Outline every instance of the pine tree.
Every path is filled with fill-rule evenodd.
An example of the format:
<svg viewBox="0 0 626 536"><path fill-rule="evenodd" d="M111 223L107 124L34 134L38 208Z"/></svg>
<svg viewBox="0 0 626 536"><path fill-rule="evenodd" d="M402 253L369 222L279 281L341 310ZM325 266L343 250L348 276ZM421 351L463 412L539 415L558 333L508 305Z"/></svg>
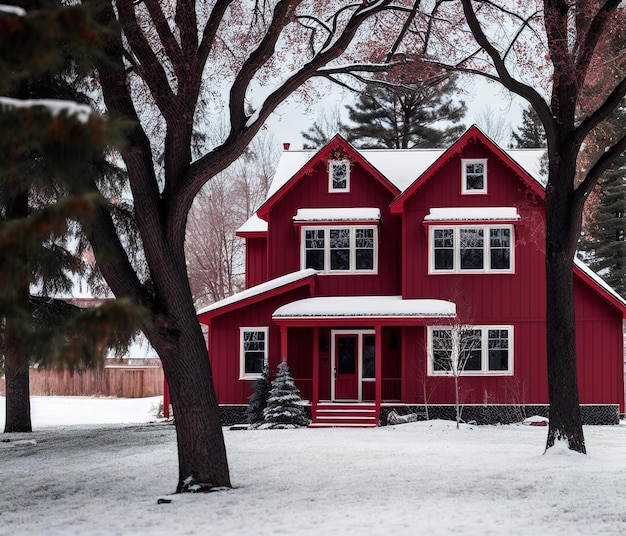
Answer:
<svg viewBox="0 0 626 536"><path fill-rule="evenodd" d="M101 196L87 193L86 183L95 180L95 169L102 164L104 150L119 135L116 129L89 108L67 100L52 100L56 97L67 98L69 85L65 77L78 76L78 65L67 54L81 55L97 40L87 12L79 5L58 10L26 12L18 8L0 8L0 96L0 127L0 316L2 320L1 337L6 385L6 413L5 432L31 432L28 371L31 362L46 366L62 366L74 370L101 363L109 344L118 344L137 328L139 318L129 302L108 303L100 307L80 310L45 294L71 287L71 274L82 271L83 262L65 248L78 224L88 225L92 214L107 204ZM37 285L43 294L31 296L31 285Z"/></svg>
<svg viewBox="0 0 626 536"><path fill-rule="evenodd" d="M250 396L248 405L246 412L247 421L250 429L256 429L265 422L264 411L267 406L269 396L270 396L271 383L269 379L269 372L266 365L263 369L261 378L257 379L253 385L254 393Z"/></svg>
<svg viewBox="0 0 626 536"><path fill-rule="evenodd" d="M310 421L303 406L301 404L301 396L299 391L296 386L287 363L281 362L278 366L276 377L272 382L272 386L264 413L265 424L261 425L261 428L279 429L305 427L309 425Z"/></svg>
<svg viewBox="0 0 626 536"><path fill-rule="evenodd" d="M580 250L587 253L586 261L593 270L597 273L622 296L626 296L626 156L622 156L614 165L599 181L594 201L594 207L592 212L585 223L585 229L579 245Z"/></svg>
<svg viewBox="0 0 626 536"><path fill-rule="evenodd" d="M591 235L594 246L594 253L591 268L600 274L607 283L623 296L626 296L626 159L621 158L621 166L610 171L605 178L600 181L600 199L596 209L591 227Z"/></svg>
<svg viewBox="0 0 626 536"><path fill-rule="evenodd" d="M301 132L302 137L304 141L303 146L304 149L318 149L322 147L333 137L337 134L347 137L346 127L341 121L339 110L337 108L329 110L325 110L320 113L313 125L306 130Z"/></svg>
<svg viewBox="0 0 626 536"><path fill-rule="evenodd" d="M360 148L374 148L407 149L419 147L445 147L457 138L463 131L465 127L459 123L465 114L466 108L462 101L455 102L453 98L457 88L454 78L448 78L438 84L419 81L412 84L393 83L367 85L355 104L347 106L350 124L345 126L347 134L347 140Z"/></svg>
<svg viewBox="0 0 626 536"><path fill-rule="evenodd" d="M546 140L544 128L536 111L530 105L523 111L522 120L522 124L519 129L519 133L513 132L513 136L516 148L539 148L546 147Z"/></svg>

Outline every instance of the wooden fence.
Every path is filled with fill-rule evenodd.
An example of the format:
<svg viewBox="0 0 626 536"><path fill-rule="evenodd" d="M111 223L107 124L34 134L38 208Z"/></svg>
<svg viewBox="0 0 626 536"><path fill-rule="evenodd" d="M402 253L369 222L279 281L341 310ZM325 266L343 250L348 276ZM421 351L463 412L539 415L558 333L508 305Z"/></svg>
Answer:
<svg viewBox="0 0 626 536"><path fill-rule="evenodd" d="M159 396L163 395L163 372L161 367L149 366L136 367L132 366L108 366L103 368L71 374L67 371L36 369L30 368L30 394L36 396L48 395L63 396L107 396L123 398L137 398ZM0 394L4 395L4 379L0 379Z"/></svg>

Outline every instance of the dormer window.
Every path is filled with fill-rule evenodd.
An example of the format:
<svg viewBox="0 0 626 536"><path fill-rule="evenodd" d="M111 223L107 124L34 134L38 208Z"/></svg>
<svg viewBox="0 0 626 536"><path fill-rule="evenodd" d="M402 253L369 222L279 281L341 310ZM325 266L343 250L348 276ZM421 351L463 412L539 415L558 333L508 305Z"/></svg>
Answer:
<svg viewBox="0 0 626 536"><path fill-rule="evenodd" d="M350 192L350 165L348 160L331 160L329 163L329 192Z"/></svg>
<svg viewBox="0 0 626 536"><path fill-rule="evenodd" d="M483 194L487 193L487 159L462 159L462 194Z"/></svg>

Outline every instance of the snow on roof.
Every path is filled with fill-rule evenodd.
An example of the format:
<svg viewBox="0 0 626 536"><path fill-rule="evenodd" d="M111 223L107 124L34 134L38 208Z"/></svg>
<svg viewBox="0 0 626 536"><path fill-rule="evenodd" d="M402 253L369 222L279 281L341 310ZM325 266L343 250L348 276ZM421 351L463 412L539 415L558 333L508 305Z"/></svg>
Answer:
<svg viewBox="0 0 626 536"><path fill-rule="evenodd" d="M431 208L429 213L424 219L424 221L467 221L476 220L483 221L487 220L502 221L516 221L520 219L518 212L516 207L455 207L451 208Z"/></svg>
<svg viewBox="0 0 626 536"><path fill-rule="evenodd" d="M267 232L268 228L268 223L260 218L259 218L257 214L255 213L243 224L237 229L236 234L253 233L262 233Z"/></svg>
<svg viewBox="0 0 626 536"><path fill-rule="evenodd" d="M543 171L542 160L546 152L546 148L539 148L537 149L504 149L504 152L507 154L534 179L540 184L545 187L547 179L545 172Z"/></svg>
<svg viewBox="0 0 626 536"><path fill-rule="evenodd" d="M610 295L624 307L626 308L626 299L619 294L586 264L581 260L575 256L574 261L574 265L579 269L587 276Z"/></svg>
<svg viewBox="0 0 626 536"><path fill-rule="evenodd" d="M305 269L288 274L268 281L250 288L214 303L197 311L197 315L201 315L248 299L293 283L303 280L316 274L316 270L312 269Z"/></svg>
<svg viewBox="0 0 626 536"><path fill-rule="evenodd" d="M407 150L372 149L368 150L358 150L356 151L402 192L406 189L436 161L445 151L444 149L409 149Z"/></svg>
<svg viewBox="0 0 626 536"><path fill-rule="evenodd" d="M267 194L267 199L269 199L301 169L318 151L316 150L287 150L282 153L280 158L273 178Z"/></svg>
<svg viewBox="0 0 626 536"><path fill-rule="evenodd" d="M357 152L402 192L406 189L434 163L438 158L442 156L446 149L438 148L436 149L355 149ZM267 195L268 200L317 154L318 150L289 150L283 152ZM541 173L541 159L545 153L545 149L502 149L534 179L544 186L546 177Z"/></svg>
<svg viewBox="0 0 626 536"><path fill-rule="evenodd" d="M315 221L333 221L337 222L352 221L379 221L381 217L380 208L374 208L362 207L360 208L318 208L312 209L308 208L302 209L298 209L296 214L293 218L294 222Z"/></svg>
<svg viewBox="0 0 626 536"><path fill-rule="evenodd" d="M447 301L432 299L404 299L400 296L356 296L350 297L342 296L340 297L318 297L302 299L285 305L277 309L272 315L272 319L297 318L331 318L350 317L395 318L418 317L456 317L456 304Z"/></svg>

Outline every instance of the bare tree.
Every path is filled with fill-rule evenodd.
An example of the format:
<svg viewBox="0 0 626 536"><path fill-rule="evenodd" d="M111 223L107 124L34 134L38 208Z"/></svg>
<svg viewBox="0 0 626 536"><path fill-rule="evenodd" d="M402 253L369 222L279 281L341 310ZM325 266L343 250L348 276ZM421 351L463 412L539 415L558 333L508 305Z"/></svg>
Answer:
<svg viewBox="0 0 626 536"><path fill-rule="evenodd" d="M508 117L502 113L498 113L496 114L492 108L483 107L476 117L476 123L494 142L503 147L510 145L512 131L510 122Z"/></svg>
<svg viewBox="0 0 626 536"><path fill-rule="evenodd" d="M625 10L620 0L589 1L549 0L542 2L483 2L461 0L457 2L435 2L431 11L425 15L420 52L440 67L481 76L501 84L511 92L524 98L536 112L545 130L548 156L548 178L545 193L546 219L546 270L547 350L550 418L546 450L561 440L571 449L582 453L586 451L580 412L576 364L573 261L581 226L583 205L602 174L626 148L626 134L622 132L607 143L584 175L577 181L577 163L581 161L585 151L585 143L591 132L605 121L626 95L626 55L624 49Z"/></svg>
<svg viewBox="0 0 626 536"><path fill-rule="evenodd" d="M430 358L433 373L446 373L452 376L454 381L456 423L458 429L462 420L461 395L460 379L465 371L481 369L481 331L459 322L453 322L452 325L433 328L430 333L431 334L430 349L431 353Z"/></svg>
<svg viewBox="0 0 626 536"><path fill-rule="evenodd" d="M265 199L279 154L272 135L259 135L252 143L246 153L206 185L196 197L188 218L186 238L187 265L191 289L196 307L201 307L231 295L244 288L245 246L244 240L236 236L236 231L254 212Z"/></svg>
<svg viewBox="0 0 626 536"><path fill-rule="evenodd" d="M151 320L142 329L160 357L168 383L176 424L179 466L177 491L203 491L231 486L218 406L206 346L196 316L188 278L184 246L187 218L195 198L205 184L227 168L243 154L270 115L288 97L316 77L334 80L350 72L364 75L389 68L381 63L387 52L371 46L373 36L383 39L396 26L397 4L391 0L317 2L313 0L234 1L230 0L196 1L118 0L106 3L85 0L97 10L96 19L111 31L102 45L103 58L96 59L98 81L107 113L129 123L125 146L121 151L134 203L132 209L145 267L132 263L121 237L124 231L115 226L110 207L100 208L87 232L101 272L116 297L125 297L150 311ZM204 147L197 157L193 155L194 135L217 116L226 117L227 131L217 143Z"/></svg>

